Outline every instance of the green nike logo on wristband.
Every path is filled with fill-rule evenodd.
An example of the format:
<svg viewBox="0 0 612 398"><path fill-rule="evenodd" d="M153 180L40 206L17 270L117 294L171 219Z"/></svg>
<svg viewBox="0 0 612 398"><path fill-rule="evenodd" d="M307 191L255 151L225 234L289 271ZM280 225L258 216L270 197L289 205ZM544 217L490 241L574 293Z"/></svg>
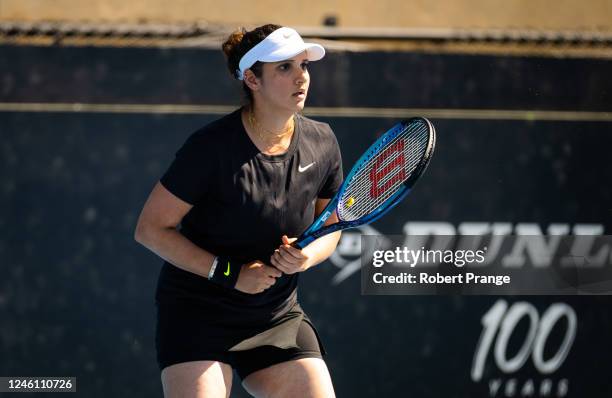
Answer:
<svg viewBox="0 0 612 398"><path fill-rule="evenodd" d="M227 269L224 273L225 276L229 276L230 274L230 262L228 261L227 265Z"/></svg>

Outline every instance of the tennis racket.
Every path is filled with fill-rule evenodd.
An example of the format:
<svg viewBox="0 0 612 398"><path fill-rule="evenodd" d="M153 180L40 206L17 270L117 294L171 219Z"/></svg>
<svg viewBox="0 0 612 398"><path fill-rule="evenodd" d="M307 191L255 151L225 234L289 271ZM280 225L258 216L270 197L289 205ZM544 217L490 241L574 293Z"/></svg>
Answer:
<svg viewBox="0 0 612 398"><path fill-rule="evenodd" d="M431 158L435 145L436 135L432 123L425 118L417 117L398 123L381 136L359 159L348 174L338 192L315 221L311 225L292 245L300 250L316 239L329 233L370 223L380 218L406 197L425 170ZM324 223L335 211L340 222L325 226Z"/></svg>

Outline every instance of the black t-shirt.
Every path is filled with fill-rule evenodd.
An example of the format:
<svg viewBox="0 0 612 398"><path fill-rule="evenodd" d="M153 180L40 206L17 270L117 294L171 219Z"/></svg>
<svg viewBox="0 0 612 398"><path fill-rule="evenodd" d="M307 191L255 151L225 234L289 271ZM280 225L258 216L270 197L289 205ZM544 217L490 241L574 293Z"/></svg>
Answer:
<svg viewBox="0 0 612 398"><path fill-rule="evenodd" d="M281 236L298 237L314 220L314 205L317 198L332 198L342 184L342 169L340 151L335 137L329 125L296 114L294 133L288 150L282 155L265 155L258 150L245 131L239 109L209 124L191 135L177 153L176 157L160 181L164 187L193 207L181 222L180 232L192 242L215 255L229 256L245 263L256 259L268 264L270 256L281 243ZM157 300L188 298L219 306L247 309L255 316L274 316L290 308L295 303L298 274L284 275L270 288L262 293L252 295L218 286L201 277L165 263L161 273L157 295Z"/></svg>

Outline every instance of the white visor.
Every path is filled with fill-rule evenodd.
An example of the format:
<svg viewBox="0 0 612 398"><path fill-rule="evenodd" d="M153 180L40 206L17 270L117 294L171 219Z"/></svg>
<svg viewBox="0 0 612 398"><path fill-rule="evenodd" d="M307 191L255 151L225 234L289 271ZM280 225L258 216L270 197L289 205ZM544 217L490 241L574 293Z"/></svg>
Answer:
<svg viewBox="0 0 612 398"><path fill-rule="evenodd" d="M325 51L321 45L313 43L305 43L298 33L294 29L286 27L281 27L270 34L263 40L248 51L241 59L239 63L239 68L236 72L236 76L239 80L243 80L245 71L258 61L265 62L276 62L286 60L307 50L308 61L317 61L324 57Z"/></svg>

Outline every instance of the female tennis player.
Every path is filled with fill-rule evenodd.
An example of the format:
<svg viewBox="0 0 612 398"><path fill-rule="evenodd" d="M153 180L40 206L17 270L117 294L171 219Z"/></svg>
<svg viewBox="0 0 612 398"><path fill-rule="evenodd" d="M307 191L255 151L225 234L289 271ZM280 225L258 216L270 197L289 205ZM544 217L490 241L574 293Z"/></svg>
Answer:
<svg viewBox="0 0 612 398"><path fill-rule="evenodd" d="M243 29L232 34L222 46L233 77L243 82L248 104L194 132L178 151L174 160L153 189L141 213L135 233L135 239L165 260L159 276L156 298L157 312L156 348L165 397L228 397L232 386L232 369L236 370L246 390L255 397L335 397L330 376L322 356L325 352L315 328L298 304L297 293L298 275L331 256L340 237L338 232L319 238L301 250L290 245L324 208L342 184L342 168L339 147L330 126L301 116L310 83L308 63L322 59L325 53L321 45L304 42L294 29L274 25L265 25L248 32ZM334 214L327 222L338 222Z"/></svg>

